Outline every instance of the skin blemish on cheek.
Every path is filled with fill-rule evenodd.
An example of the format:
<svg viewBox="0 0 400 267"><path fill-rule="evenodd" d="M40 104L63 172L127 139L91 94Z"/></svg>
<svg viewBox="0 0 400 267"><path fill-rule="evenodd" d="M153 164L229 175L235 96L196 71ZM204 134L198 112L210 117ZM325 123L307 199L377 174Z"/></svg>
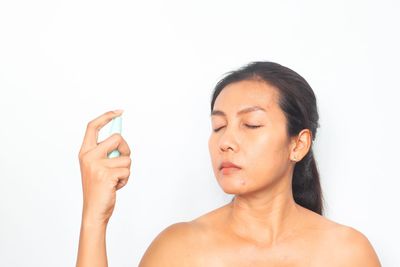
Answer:
<svg viewBox="0 0 400 267"><path fill-rule="evenodd" d="M243 185L247 184L246 183L244 179L242 177L240 180L240 184Z"/></svg>

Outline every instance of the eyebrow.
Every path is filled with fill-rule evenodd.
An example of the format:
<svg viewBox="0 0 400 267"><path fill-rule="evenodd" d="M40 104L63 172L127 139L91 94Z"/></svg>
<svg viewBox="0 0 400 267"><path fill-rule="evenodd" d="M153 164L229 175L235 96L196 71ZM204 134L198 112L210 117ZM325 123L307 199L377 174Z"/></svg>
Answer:
<svg viewBox="0 0 400 267"><path fill-rule="evenodd" d="M237 115L239 115L251 112L260 110L265 112L267 111L263 108L259 106L250 106L252 107L245 108L237 112ZM219 110L213 110L210 116L226 116L226 115L223 111Z"/></svg>

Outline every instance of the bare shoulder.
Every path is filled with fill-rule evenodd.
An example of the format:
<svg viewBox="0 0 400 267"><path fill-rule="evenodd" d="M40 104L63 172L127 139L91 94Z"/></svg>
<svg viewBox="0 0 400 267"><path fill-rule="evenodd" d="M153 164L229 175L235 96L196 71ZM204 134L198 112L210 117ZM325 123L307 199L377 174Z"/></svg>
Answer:
<svg viewBox="0 0 400 267"><path fill-rule="evenodd" d="M196 243L196 239L198 238L198 226L193 222L179 222L171 225L166 228L157 235L145 252L139 264L139 267L174 266L174 267L185 266L190 266L193 259L193 255L195 252L194 247Z"/></svg>
<svg viewBox="0 0 400 267"><path fill-rule="evenodd" d="M368 239L364 234L357 230L351 227L347 226L342 226L338 233L340 237L340 241L344 249L340 250L340 252L343 256L343 258L347 258L347 266L355 266L376 267L381 266L377 255L372 245Z"/></svg>
<svg viewBox="0 0 400 267"><path fill-rule="evenodd" d="M157 235L145 252L139 264L139 267L157 267L161 266L166 267L195 266L206 266L205 261L207 257L205 257L209 252L210 238L215 234L214 227L210 227L210 225L215 226L219 214L222 208L218 208L200 216L191 221L174 223L166 228Z"/></svg>
<svg viewBox="0 0 400 267"><path fill-rule="evenodd" d="M349 266L377 267L381 267L378 257L372 245L368 239L363 233L352 227L338 223L316 213L300 207L307 222L305 225L307 225L305 234L311 238L309 241L313 242L316 246L318 252L315 258L317 265L315 266L339 266L344 267Z"/></svg>
<svg viewBox="0 0 400 267"><path fill-rule="evenodd" d="M329 258L333 258L332 266L353 266L376 267L381 267L379 259L372 245L366 236L355 228L337 223L336 226L331 228L327 242L330 248L325 250L329 254Z"/></svg>

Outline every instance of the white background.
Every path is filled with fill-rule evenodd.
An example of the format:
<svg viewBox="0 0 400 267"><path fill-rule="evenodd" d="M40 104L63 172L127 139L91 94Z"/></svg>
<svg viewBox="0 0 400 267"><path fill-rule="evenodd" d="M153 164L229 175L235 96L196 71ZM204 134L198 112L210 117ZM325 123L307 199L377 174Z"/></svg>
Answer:
<svg viewBox="0 0 400 267"><path fill-rule="evenodd" d="M400 57L399 18L400 4L395 1L210 1L37 1L13 1L0 1L0 111L2 119L0 134L0 266L74 266L78 247L82 198L78 153L87 123L104 112L119 108L124 109L122 134L132 149L132 170L129 184L117 192L117 204L107 229L107 251L110 266L137 266L145 250L157 234L172 223L191 220L230 201L232 196L224 193L215 180L207 145L211 129L209 114L212 88L224 73L256 60L275 61L296 71L310 83L317 97L321 125L314 147L326 201L326 217L359 230L368 237L384 266L400 266L399 251L400 226L399 203L399 63ZM102 140L108 136L106 126L101 132Z"/></svg>

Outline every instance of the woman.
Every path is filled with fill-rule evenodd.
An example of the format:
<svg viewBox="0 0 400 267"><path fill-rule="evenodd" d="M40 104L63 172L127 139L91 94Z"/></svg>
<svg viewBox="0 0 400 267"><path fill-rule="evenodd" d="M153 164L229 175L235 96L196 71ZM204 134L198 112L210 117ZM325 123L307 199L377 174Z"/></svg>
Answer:
<svg viewBox="0 0 400 267"><path fill-rule="evenodd" d="M373 247L365 236L354 228L339 224L323 217L323 201L318 172L312 149L318 126L318 114L315 95L306 80L289 68L273 62L253 62L228 74L216 85L211 102L211 117L213 130L209 139L209 149L214 173L219 184L226 193L235 195L231 202L191 221L173 224L162 231L153 241L141 259L139 267L178 266L325 266L351 266L376 267L381 266ZM128 181L130 165L130 150L124 139L117 133L97 145L97 131L120 113L107 112L89 123L79 156L81 169L84 200L77 266L107 266L105 239L106 226L114 208L116 191L124 186ZM106 154L116 148L121 152L121 158L107 159Z"/></svg>

